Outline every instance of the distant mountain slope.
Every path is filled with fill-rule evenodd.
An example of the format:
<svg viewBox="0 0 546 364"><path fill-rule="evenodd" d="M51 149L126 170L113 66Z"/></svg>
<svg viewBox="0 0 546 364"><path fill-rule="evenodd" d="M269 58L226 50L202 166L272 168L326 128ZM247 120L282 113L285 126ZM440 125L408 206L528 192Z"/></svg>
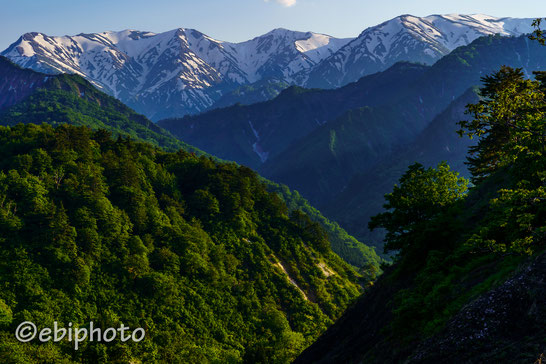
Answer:
<svg viewBox="0 0 546 364"><path fill-rule="evenodd" d="M439 61L424 72L414 81L392 95L387 92L383 95L383 104L370 103L370 107L348 111L343 115L318 127L314 132L294 143L275 159L271 159L259 169L266 176L295 188L316 204L319 198L323 201L328 198L324 194L340 191L345 187L345 183L356 170L363 174L379 160L395 151L401 144L410 144L430 123L433 119L469 88L480 83L480 77L496 70L502 65L507 64L523 68L529 73L533 70L546 70L546 50L535 42L529 41L526 36L515 38L493 36L480 38L468 46L461 47ZM362 105L366 105L367 99L362 99ZM321 175L331 182L326 182ZM329 167L322 170L323 165Z"/></svg>
<svg viewBox="0 0 546 364"><path fill-rule="evenodd" d="M42 87L47 83L49 76L28 69L24 69L16 65L4 57L0 56L0 109L2 109L14 105L30 95L38 88Z"/></svg>
<svg viewBox="0 0 546 364"><path fill-rule="evenodd" d="M236 104L249 105L274 99L277 96L284 90L290 86L290 84L286 82L273 79L266 79L250 84L241 86L232 91L226 93L211 106L206 111L228 107Z"/></svg>
<svg viewBox="0 0 546 364"><path fill-rule="evenodd" d="M290 79L294 74L312 67L347 43L350 39L337 39L326 35L291 31L284 29L276 29L264 35L242 43L231 43L216 40L195 30L181 28L159 34L130 30L58 37L53 37L40 33L26 33L1 54L24 67L48 73L73 73L83 76L100 88L155 120L166 117L198 112L211 106L222 94L239 86L270 78Z"/></svg>
<svg viewBox="0 0 546 364"><path fill-rule="evenodd" d="M427 167L432 167L445 160L452 169L459 172L467 178L469 174L465 164L468 147L476 142L465 138L460 138L456 132L458 129L457 122L466 118L464 112L466 104L475 103L478 99L475 89L470 89L452 103L429 124L410 144L397 147L392 153L378 157L377 163L371 168L352 176L344 189L321 208L327 215L337 221L360 240L381 248L383 233L379 231L370 232L367 225L370 217L383 210L384 195L392 191L392 187L411 164L418 162Z"/></svg>
<svg viewBox="0 0 546 364"><path fill-rule="evenodd" d="M398 64L383 72L364 77L360 81L335 90L309 90L292 88L284 91L275 100L248 106L236 106L182 119L164 121L159 123L182 139L210 152L233 159L256 168L266 177L297 190L314 205L322 208L328 206L351 185L354 176L367 176L372 187L389 185L381 180L383 173L373 172L375 167L381 169L381 161L399 160L401 148L413 144L434 119L473 86L479 84L481 77L494 71L506 63L521 68L530 75L531 70L546 70L546 50L525 36L515 37L490 36L479 38L469 45L457 49L431 66ZM327 214L362 240L366 236L367 217L377 212L354 210L355 206L367 206L366 198L353 198L348 192L336 208L326 208L333 214ZM423 159L432 158L439 152L425 149ZM378 193L374 201L381 201L384 190L369 188ZM362 186L362 181L354 183L353 193ZM421 140L421 144L434 143L436 136L429 140ZM461 149L456 149L462 161L465 152Z"/></svg>
<svg viewBox="0 0 546 364"><path fill-rule="evenodd" d="M246 106L238 105L222 109L217 109L198 115L175 119L161 120L158 124L168 130L181 139L222 158L228 159L257 168L265 162L276 157L292 143L304 137L328 121L337 117L345 111L365 105L374 105L382 103L390 97L394 97L411 85L425 71L426 66L403 63L395 66L383 73L368 76L354 83L337 90L308 90L294 86L281 92L275 99L269 101Z"/></svg>
<svg viewBox="0 0 546 364"><path fill-rule="evenodd" d="M364 30L361 34L311 70L305 85L309 87L331 88L341 86L351 82L365 75L384 70L399 61L421 62L425 64L432 64L458 47L467 45L480 36L498 34L506 36L517 36L532 32L531 19L498 18L480 14L472 15L451 14L453 15L433 15L421 18L410 15L402 15L376 26Z"/></svg>

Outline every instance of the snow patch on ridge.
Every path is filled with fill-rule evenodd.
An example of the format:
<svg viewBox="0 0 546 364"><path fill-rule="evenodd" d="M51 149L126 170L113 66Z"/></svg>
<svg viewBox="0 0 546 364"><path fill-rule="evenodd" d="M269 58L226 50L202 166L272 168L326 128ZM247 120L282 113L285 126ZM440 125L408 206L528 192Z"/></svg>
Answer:
<svg viewBox="0 0 546 364"><path fill-rule="evenodd" d="M252 144L253 150L259 157L262 163L264 163L268 160L269 152L265 152L262 148L259 143L260 139L259 133L257 131L254 127L251 121L249 119L249 125L253 133L256 138L256 142Z"/></svg>

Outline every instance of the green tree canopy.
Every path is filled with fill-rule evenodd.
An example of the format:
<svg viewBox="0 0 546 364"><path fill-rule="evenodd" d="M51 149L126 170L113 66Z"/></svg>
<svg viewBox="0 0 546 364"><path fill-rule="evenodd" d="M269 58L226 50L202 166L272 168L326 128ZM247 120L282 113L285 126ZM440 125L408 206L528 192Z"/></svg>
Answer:
<svg viewBox="0 0 546 364"><path fill-rule="evenodd" d="M472 116L472 120L460 122L460 135L466 135L480 138L478 144L469 150L468 165L475 182L483 179L501 167L515 164L526 168L518 168L523 172L536 172L540 167L536 163L541 163L546 148L545 119L546 108L545 77L544 72L535 72L536 80L526 79L522 70L504 66L494 74L482 78L484 86L481 90L482 100L475 104L467 105L467 113Z"/></svg>
<svg viewBox="0 0 546 364"><path fill-rule="evenodd" d="M331 251L326 231L301 211L291 213L278 194L270 192L255 172L232 163L223 163L181 150L172 154L152 145L120 137L116 140L102 130L93 131L85 127L20 124L13 127L0 127L0 290L0 363L144 362L177 363L289 362L331 324L360 292L359 274ZM117 327L121 322L128 326L146 328L146 339L139 344L87 342L76 353L69 342L41 344L16 342L13 332L19 323L31 320L40 328L50 327L54 321L84 327L92 320L98 328Z"/></svg>
<svg viewBox="0 0 546 364"><path fill-rule="evenodd" d="M427 222L436 216L445 208L463 197L467 189L468 182L465 178L459 177L458 173L451 171L447 163L443 162L435 168L426 168L418 163L412 164L399 180L399 185L395 185L393 191L385 196L386 202L383 207L388 211L372 217L368 227L372 230L378 228L384 228L387 232L385 240L385 251L404 250L410 247L413 240L412 236Z"/></svg>
<svg viewBox="0 0 546 364"><path fill-rule="evenodd" d="M530 39L539 41L541 45L546 45L546 35L545 31L541 28L542 20L546 21L546 18L538 18L534 20L532 25L535 27L535 31L531 34Z"/></svg>

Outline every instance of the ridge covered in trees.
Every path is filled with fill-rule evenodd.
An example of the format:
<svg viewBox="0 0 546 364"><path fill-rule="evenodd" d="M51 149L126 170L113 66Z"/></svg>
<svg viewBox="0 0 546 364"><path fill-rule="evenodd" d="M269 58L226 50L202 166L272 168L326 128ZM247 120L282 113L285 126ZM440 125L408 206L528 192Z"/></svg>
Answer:
<svg viewBox="0 0 546 364"><path fill-rule="evenodd" d="M256 174L247 168L180 151L169 153L151 145L119 137L115 140L104 130L93 131L84 127L19 124L13 127L0 127L0 358L1 362L134 362L288 362L330 325L359 293L363 282L355 271L331 251L325 231L302 212L291 212L277 194L269 192ZM71 343L19 343L13 336L14 328L22 321L32 321L39 327L52 327L53 321L83 327L91 321L103 328L125 325L146 328L146 340L134 344L86 342L75 352Z"/></svg>
<svg viewBox="0 0 546 364"><path fill-rule="evenodd" d="M0 84L0 125L15 125L19 123L32 123L36 124L47 123L53 125L69 124L86 126L95 129L103 129L112 133L114 137L121 136L147 142L169 151L181 149L200 155L206 155L202 151L177 139L168 132L114 98L98 90L80 76L64 74L53 76L21 68L0 55L0 77L5 77L5 82ZM378 271L381 260L374 250L351 236L343 229L327 219L298 194L270 181L264 180L269 190L277 192L293 210L301 209L326 229L334 251L346 261L358 268L371 272Z"/></svg>

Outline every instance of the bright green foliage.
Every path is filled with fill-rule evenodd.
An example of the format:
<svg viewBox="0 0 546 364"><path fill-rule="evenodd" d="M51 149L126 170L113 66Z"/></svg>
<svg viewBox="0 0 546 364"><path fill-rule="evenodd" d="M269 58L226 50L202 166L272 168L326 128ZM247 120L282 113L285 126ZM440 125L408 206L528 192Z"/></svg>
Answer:
<svg viewBox="0 0 546 364"><path fill-rule="evenodd" d="M285 185L279 185L267 180L263 181L268 185L268 190L275 192L286 202L287 206L291 211L300 210L310 217L313 221L317 222L326 230L332 250L347 262L360 269L363 269L366 274L374 277L379 271L379 267L382 260L377 254L374 249L362 243L349 234L335 222L329 220L325 217L296 191L292 191Z"/></svg>
<svg viewBox="0 0 546 364"><path fill-rule="evenodd" d="M36 124L47 123L52 125L69 124L107 130L115 136L130 137L135 140L148 142L169 151L175 151L181 148L199 155L206 154L196 148L178 140L166 131L112 97L105 94L96 89L81 77L74 75L58 75L50 78L43 88L36 91L21 102L9 108L0 111L0 125L15 125L19 123L32 123ZM336 224L329 221L297 193L293 193L286 189L280 196L290 206L290 210L301 209L326 229L332 243L333 250L348 262L357 267L370 264L375 267L379 268L379 258L372 249L361 243L348 234ZM9 73L22 72L33 72L28 70L23 70L6 60ZM269 190L280 191L280 187L270 181L264 180ZM271 86L286 87L274 82ZM265 82L266 87L270 82Z"/></svg>
<svg viewBox="0 0 546 364"><path fill-rule="evenodd" d="M521 70L504 67L498 72L484 78L483 100L476 104L469 105L468 110L474 119L461 122L462 132L470 136L481 136L480 140L476 147L472 148L469 163L475 181L479 181L494 173L507 173L512 181L504 188L499 191L499 196L491 200L491 206L487 216L487 222L477 229L468 241L472 246L497 252L511 252L531 254L539 246L546 242L546 198L544 188L546 181L546 76L543 72L535 73L537 80L525 79Z"/></svg>
<svg viewBox="0 0 546 364"><path fill-rule="evenodd" d="M481 90L483 98L479 103L468 105L468 114L472 115L472 120L459 122L461 126L460 135L465 134L471 137L481 137L477 146L470 148L469 168L476 182L502 167L516 163L521 166L532 167L527 163L534 163L539 161L546 150L546 136L544 132L546 124L546 98L544 87L541 81L525 79L521 69L514 69L505 66L494 74L483 78L484 86Z"/></svg>
<svg viewBox="0 0 546 364"><path fill-rule="evenodd" d="M543 18L538 18L534 20L532 24L535 29L535 30L529 38L532 40L537 40L540 44L545 45L546 45L546 35L545 31L541 28L542 20L546 21L546 18L542 19Z"/></svg>
<svg viewBox="0 0 546 364"><path fill-rule="evenodd" d="M0 127L0 362L26 363L31 362L152 362L169 363L288 362L330 325L360 292L359 275L331 251L324 231L301 212L292 215L277 194L271 193L252 170L232 164L221 163L183 151L168 153L151 145L120 138L114 140L105 130L93 131L85 127L20 124L14 127ZM14 328L26 319L35 322L38 327L51 327L53 321L86 327L91 320L99 327L118 327L121 322L128 326L146 328L147 338L139 343L83 343L75 353L72 343L20 344L13 337Z"/></svg>
<svg viewBox="0 0 546 364"><path fill-rule="evenodd" d="M519 188L511 189L500 189L499 197L491 200L491 209L488 224L479 228L478 232L469 239L469 243L473 246L488 249L492 251L504 253L508 251L518 253L532 254L538 245L543 245L546 241L546 191L543 185L533 189L526 188L527 183L520 183Z"/></svg>
<svg viewBox="0 0 546 364"><path fill-rule="evenodd" d="M420 233L421 229L435 217L464 196L467 189L468 181L457 173L451 171L449 166L444 162L438 165L436 169L432 168L425 169L420 163L412 164L400 179L399 184L394 186L393 192L385 196L386 201L384 208L388 211L372 217L369 226L372 230L380 227L386 229L385 250L406 250L410 248L415 240L415 235Z"/></svg>

